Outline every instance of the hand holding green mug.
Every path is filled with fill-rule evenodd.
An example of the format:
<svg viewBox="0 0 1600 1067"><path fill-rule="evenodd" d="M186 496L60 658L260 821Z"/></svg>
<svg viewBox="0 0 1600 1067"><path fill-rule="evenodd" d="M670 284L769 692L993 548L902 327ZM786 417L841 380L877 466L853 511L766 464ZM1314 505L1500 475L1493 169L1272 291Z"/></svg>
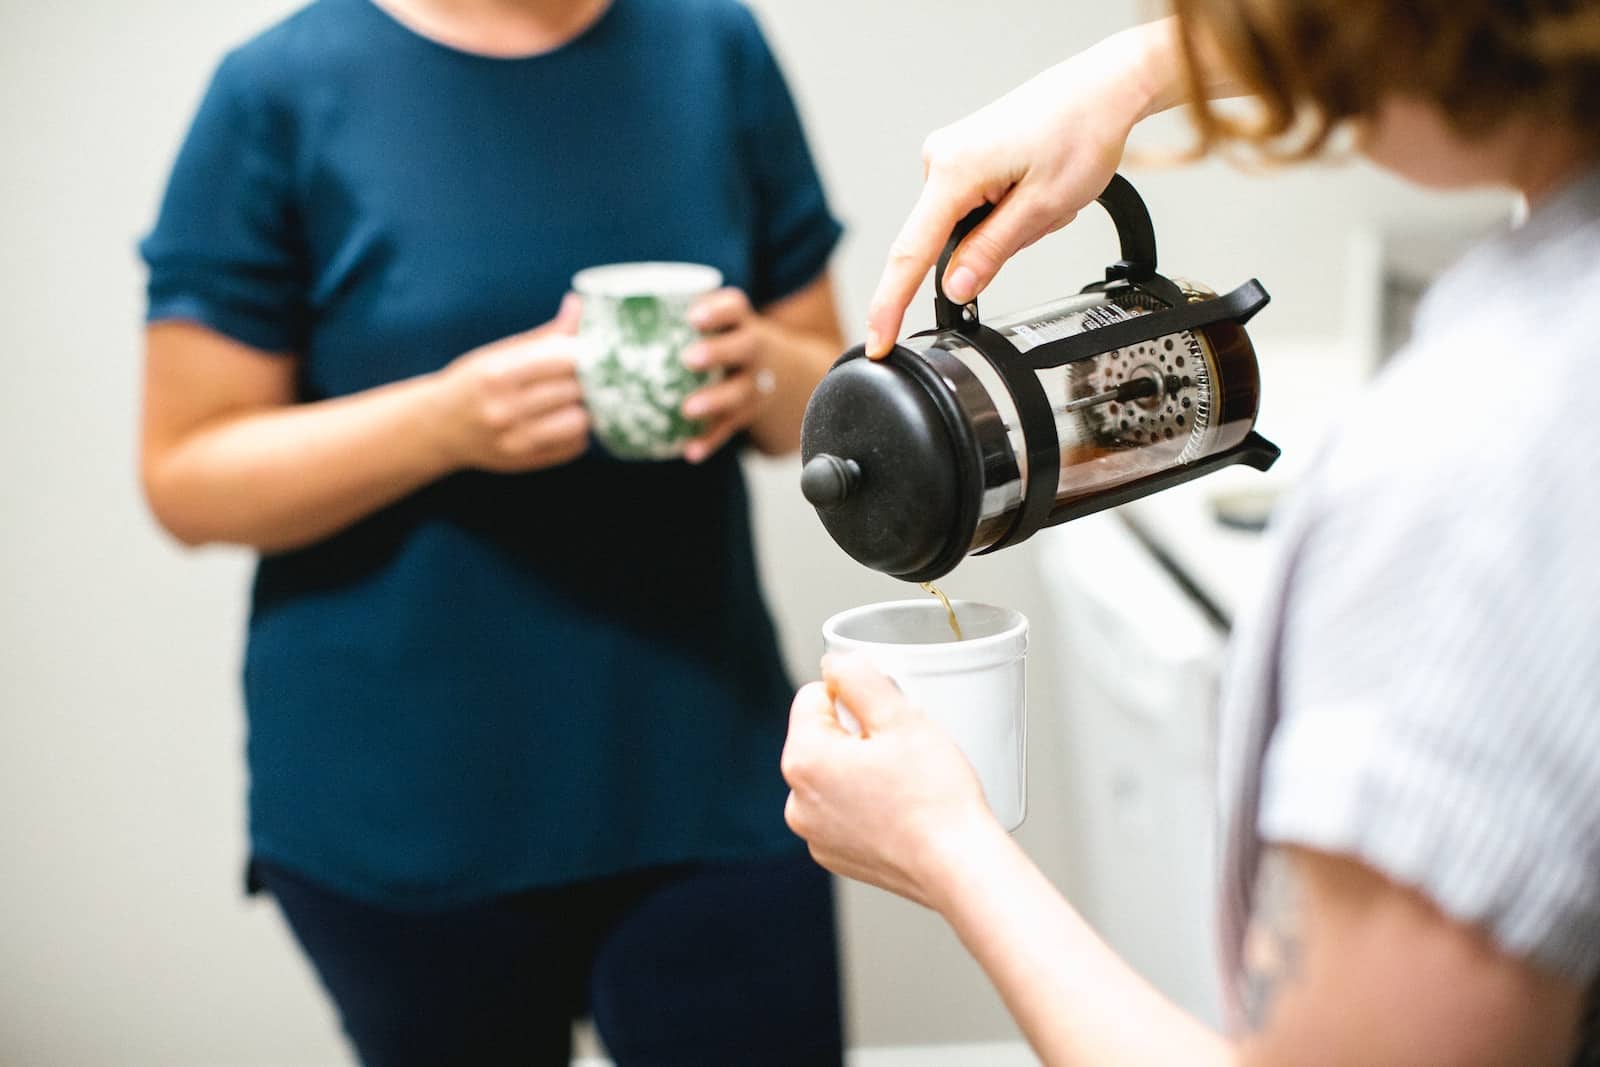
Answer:
<svg viewBox="0 0 1600 1067"><path fill-rule="evenodd" d="M611 454L624 459L668 459L683 456L686 446L705 431L702 421L684 414L684 402L697 391L720 380L722 369L692 370L684 364L684 351L700 340L700 333L690 321L690 309L701 299L719 288L723 276L713 267L689 263L645 262L606 265L579 271L571 283L583 302L579 327L580 349L578 372L595 437Z"/></svg>

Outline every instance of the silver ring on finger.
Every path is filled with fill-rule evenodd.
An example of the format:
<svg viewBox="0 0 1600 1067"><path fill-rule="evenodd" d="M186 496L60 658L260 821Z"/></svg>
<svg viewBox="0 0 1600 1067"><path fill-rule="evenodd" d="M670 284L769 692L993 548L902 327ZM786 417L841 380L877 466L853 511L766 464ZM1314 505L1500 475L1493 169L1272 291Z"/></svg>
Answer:
<svg viewBox="0 0 1600 1067"><path fill-rule="evenodd" d="M771 368L763 367L756 371L754 377L754 386L758 394L764 398L772 396L775 392L777 387L777 380L775 372Z"/></svg>

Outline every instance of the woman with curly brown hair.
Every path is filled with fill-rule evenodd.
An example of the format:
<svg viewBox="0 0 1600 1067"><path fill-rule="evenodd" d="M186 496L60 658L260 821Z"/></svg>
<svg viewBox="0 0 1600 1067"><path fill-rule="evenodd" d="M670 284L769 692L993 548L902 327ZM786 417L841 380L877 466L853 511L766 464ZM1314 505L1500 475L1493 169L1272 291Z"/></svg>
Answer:
<svg viewBox="0 0 1600 1067"><path fill-rule="evenodd" d="M789 821L824 865L938 909L986 969L1048 1064L1551 1064L1600 1062L1594 992L1600 969L1600 573L1600 426L1587 384L1600 339L1600 8L1593 0L1174 0L1175 16L1107 39L927 140L925 189L891 252L869 319L869 353L888 350L908 302L958 219L985 200L998 206L956 252L942 282L953 300L972 300L1010 254L1067 222L1107 184L1136 122L1187 101L1198 129L1197 153L1240 146L1280 162L1309 157L1346 134L1369 159L1427 186L1507 186L1528 202L1526 222L1483 243L1438 281L1419 311L1413 336L1323 448L1276 518L1278 563L1255 611L1237 632L1225 688L1220 768L1226 831L1221 949L1232 1027L1219 1036L1162 999L1105 946L994 821L960 752L881 675L853 657L824 660L824 679L796 697L785 755ZM1213 109L1211 99L1251 96L1254 110ZM835 699L863 725L859 736L839 727ZM1518 361L1514 391L1501 384L1508 352Z"/></svg>

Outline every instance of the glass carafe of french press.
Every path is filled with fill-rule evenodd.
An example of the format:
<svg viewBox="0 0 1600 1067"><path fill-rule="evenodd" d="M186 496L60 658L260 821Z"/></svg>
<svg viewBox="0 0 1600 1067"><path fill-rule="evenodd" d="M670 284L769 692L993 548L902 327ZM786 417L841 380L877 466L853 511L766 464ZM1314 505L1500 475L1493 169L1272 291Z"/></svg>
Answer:
<svg viewBox="0 0 1600 1067"><path fill-rule="evenodd" d="M1223 296L1158 274L1153 227L1146 207L1132 186L1118 174L1098 199L1116 225L1122 258L1083 291L1022 312L982 322L976 304L956 305L943 294L942 276L956 246L991 210L981 207L959 222L935 270L935 329L907 338L880 361L867 360L859 346L846 353L825 376L809 402L802 429L802 490L835 541L860 563L908 581L931 581L949 572L966 555L1018 544L1042 528L1121 504L1234 463L1269 469L1280 451L1252 430L1260 401L1255 352L1243 326L1269 299L1255 279Z"/></svg>

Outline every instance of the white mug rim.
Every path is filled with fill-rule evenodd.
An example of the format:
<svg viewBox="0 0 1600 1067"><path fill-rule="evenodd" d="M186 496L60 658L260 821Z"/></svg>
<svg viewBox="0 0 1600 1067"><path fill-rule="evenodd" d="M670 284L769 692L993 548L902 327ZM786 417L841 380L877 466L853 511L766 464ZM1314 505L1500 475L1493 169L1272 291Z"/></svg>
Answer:
<svg viewBox="0 0 1600 1067"><path fill-rule="evenodd" d="M598 265L586 268L572 275L571 288L581 296L620 299L639 296L684 297L703 295L721 287L723 279L721 271L709 265L682 261L639 261Z"/></svg>
<svg viewBox="0 0 1600 1067"><path fill-rule="evenodd" d="M959 640L928 642L898 642L876 641L839 634L839 627L861 617L893 609L905 609L921 612L934 610L943 611L943 604L921 599L905 599L867 604L836 613L823 623L822 632L827 643L855 650L896 650L909 655L917 655L923 652L953 652L958 650L966 657L976 657L985 652L1001 650L1002 646L1014 645L1020 637L1025 639L1029 626L1027 617L1015 609L971 600L951 599L952 607L970 606L988 608L1003 612L1008 618L1007 625L997 633Z"/></svg>

